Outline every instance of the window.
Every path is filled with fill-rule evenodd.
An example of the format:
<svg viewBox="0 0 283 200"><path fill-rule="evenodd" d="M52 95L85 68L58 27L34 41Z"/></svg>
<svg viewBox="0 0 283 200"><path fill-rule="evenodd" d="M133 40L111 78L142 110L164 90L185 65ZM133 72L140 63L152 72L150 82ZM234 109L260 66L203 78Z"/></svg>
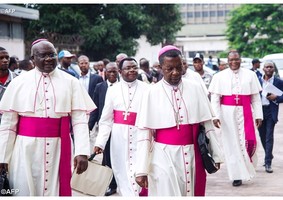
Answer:
<svg viewBox="0 0 283 200"><path fill-rule="evenodd" d="M22 39L24 38L23 29L22 25L20 23L4 22L0 22L0 38L11 38Z"/></svg>
<svg viewBox="0 0 283 200"><path fill-rule="evenodd" d="M224 16L224 14L223 10L219 10L218 12L217 10L217 15L221 17L222 16Z"/></svg>
<svg viewBox="0 0 283 200"><path fill-rule="evenodd" d="M196 18L200 18L201 16L201 12L195 12L195 16Z"/></svg>
<svg viewBox="0 0 283 200"><path fill-rule="evenodd" d="M194 13L192 12L188 12L187 15L188 18L193 18L194 17Z"/></svg>
<svg viewBox="0 0 283 200"><path fill-rule="evenodd" d="M9 24L6 22L0 22L0 36L1 38L5 38L9 37Z"/></svg>
<svg viewBox="0 0 283 200"><path fill-rule="evenodd" d="M208 17L209 16L208 13L210 12L206 11L203 11L202 14L203 17Z"/></svg>
<svg viewBox="0 0 283 200"><path fill-rule="evenodd" d="M13 38L22 39L23 39L23 35L22 28L21 24L17 23L13 23L12 26L12 34Z"/></svg>
<svg viewBox="0 0 283 200"><path fill-rule="evenodd" d="M181 18L186 18L186 13L181 13Z"/></svg>
<svg viewBox="0 0 283 200"><path fill-rule="evenodd" d="M210 11L210 15L211 17L215 17L216 15L216 11Z"/></svg>

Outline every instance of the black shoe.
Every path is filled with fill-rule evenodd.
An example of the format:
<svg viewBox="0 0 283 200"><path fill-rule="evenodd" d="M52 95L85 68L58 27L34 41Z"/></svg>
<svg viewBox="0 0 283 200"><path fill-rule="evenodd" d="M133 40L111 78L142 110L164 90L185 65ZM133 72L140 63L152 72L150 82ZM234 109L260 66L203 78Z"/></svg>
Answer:
<svg viewBox="0 0 283 200"><path fill-rule="evenodd" d="M116 193L117 192L116 189L108 188L105 194L105 196L110 196Z"/></svg>
<svg viewBox="0 0 283 200"><path fill-rule="evenodd" d="M268 173L273 173L273 170L270 165L266 165L265 167L265 171Z"/></svg>
<svg viewBox="0 0 283 200"><path fill-rule="evenodd" d="M234 186L238 186L242 185L242 180L234 180L232 184Z"/></svg>

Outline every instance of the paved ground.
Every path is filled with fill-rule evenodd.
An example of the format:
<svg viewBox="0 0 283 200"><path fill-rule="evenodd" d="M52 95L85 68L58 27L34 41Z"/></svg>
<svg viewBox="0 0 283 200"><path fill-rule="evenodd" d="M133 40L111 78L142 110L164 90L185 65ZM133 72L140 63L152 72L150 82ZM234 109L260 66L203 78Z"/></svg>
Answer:
<svg viewBox="0 0 283 200"><path fill-rule="evenodd" d="M281 111L279 113L279 121L275 128L274 140L275 140L274 148L273 152L274 156L272 167L274 172L270 174L265 172L265 168L263 166L264 156L264 152L260 142L258 148L258 164L256 169L257 173L256 177L250 181L244 181L240 187L233 187L232 182L228 178L227 172L226 168L225 163L221 165L221 169L217 173L213 174L208 174L207 179L207 183L206 196L231 196L229 197L235 196L239 197L248 196L269 196L276 197L283 196L283 132L283 103L280 106ZM80 193L73 191L73 196L87 196ZM117 193L115 196L119 196Z"/></svg>
<svg viewBox="0 0 283 200"><path fill-rule="evenodd" d="M258 162L256 170L257 172L256 177L250 181L244 181L240 187L233 187L232 182L228 178L227 172L226 168L225 163L221 165L221 169L217 173L207 176L207 183L206 196L283 196L283 139L283 104L280 104L279 121L275 127L274 136L274 147L273 152L274 158L272 163L272 167L274 172L270 174L265 172L265 168L262 166L264 161L264 152L261 143L259 143L258 150Z"/></svg>

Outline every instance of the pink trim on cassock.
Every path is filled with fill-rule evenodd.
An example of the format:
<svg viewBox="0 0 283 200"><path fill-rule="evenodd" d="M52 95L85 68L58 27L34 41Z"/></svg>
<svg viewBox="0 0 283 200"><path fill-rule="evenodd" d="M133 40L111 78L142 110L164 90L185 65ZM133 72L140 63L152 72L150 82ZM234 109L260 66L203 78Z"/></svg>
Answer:
<svg viewBox="0 0 283 200"><path fill-rule="evenodd" d="M137 113L131 112L130 111L128 117L127 115L127 120L124 120L124 114L123 116L124 111L114 110L114 123L135 126L136 117ZM144 188L143 187L139 194L139 196L148 196L148 189Z"/></svg>
<svg viewBox="0 0 283 200"><path fill-rule="evenodd" d="M32 137L44 137L48 138L55 137L61 137L61 150L59 168L59 196L72 196L71 185L70 187L71 175L72 175L71 170L71 150L70 127L70 118L69 116L58 118L50 118L28 117L20 116L18 126L18 135Z"/></svg>
<svg viewBox="0 0 283 200"><path fill-rule="evenodd" d="M252 114L251 103L251 95L234 95L234 94L230 96L222 96L221 99L221 104L225 105L238 106L243 106L244 122L244 128L245 134L246 146L247 152L250 158L250 159L252 163L252 156L254 155L256 148L256 138L255 133L254 122ZM239 98L237 103L236 101L236 97Z"/></svg>
<svg viewBox="0 0 283 200"><path fill-rule="evenodd" d="M114 123L121 124L130 125L135 126L136 117L137 113L131 112L130 111L128 117L127 115L127 120L124 120L124 116L123 114L125 111L114 110Z"/></svg>
<svg viewBox="0 0 283 200"><path fill-rule="evenodd" d="M185 145L194 144L195 158L195 178L194 196L205 196L206 178L206 173L203 164L198 144L199 124L187 124L185 125L180 125L179 131L176 126L171 128L161 129L157 129L156 132L156 136L155 141L161 143L172 145Z"/></svg>

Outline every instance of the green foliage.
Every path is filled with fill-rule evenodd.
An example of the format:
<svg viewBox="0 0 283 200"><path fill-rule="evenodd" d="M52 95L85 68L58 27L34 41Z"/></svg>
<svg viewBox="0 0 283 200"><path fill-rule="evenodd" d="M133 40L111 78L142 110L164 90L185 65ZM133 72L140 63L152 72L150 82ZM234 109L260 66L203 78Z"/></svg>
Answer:
<svg viewBox="0 0 283 200"><path fill-rule="evenodd" d="M26 40L31 41L40 37L47 35L73 36L74 35L78 36L82 39L83 43L79 45L79 54L83 54L89 56L91 60L98 60L106 57L114 61L116 54L123 52L131 56L136 54L138 44L136 41L141 35L145 35L150 43L153 45L173 42L175 33L180 30L182 26L180 14L177 6L172 4L157 5L153 4L36 4L29 6L39 10L41 19L37 21L27 21L25 24L25 30ZM59 39L54 38L54 43L60 43Z"/></svg>
<svg viewBox="0 0 283 200"><path fill-rule="evenodd" d="M229 49L236 49L241 53L242 57L262 57L267 54L283 52L282 40L283 36L283 6L279 4L246 4L234 9L231 13L231 17L228 23L228 28L226 32L226 35L229 41Z"/></svg>

